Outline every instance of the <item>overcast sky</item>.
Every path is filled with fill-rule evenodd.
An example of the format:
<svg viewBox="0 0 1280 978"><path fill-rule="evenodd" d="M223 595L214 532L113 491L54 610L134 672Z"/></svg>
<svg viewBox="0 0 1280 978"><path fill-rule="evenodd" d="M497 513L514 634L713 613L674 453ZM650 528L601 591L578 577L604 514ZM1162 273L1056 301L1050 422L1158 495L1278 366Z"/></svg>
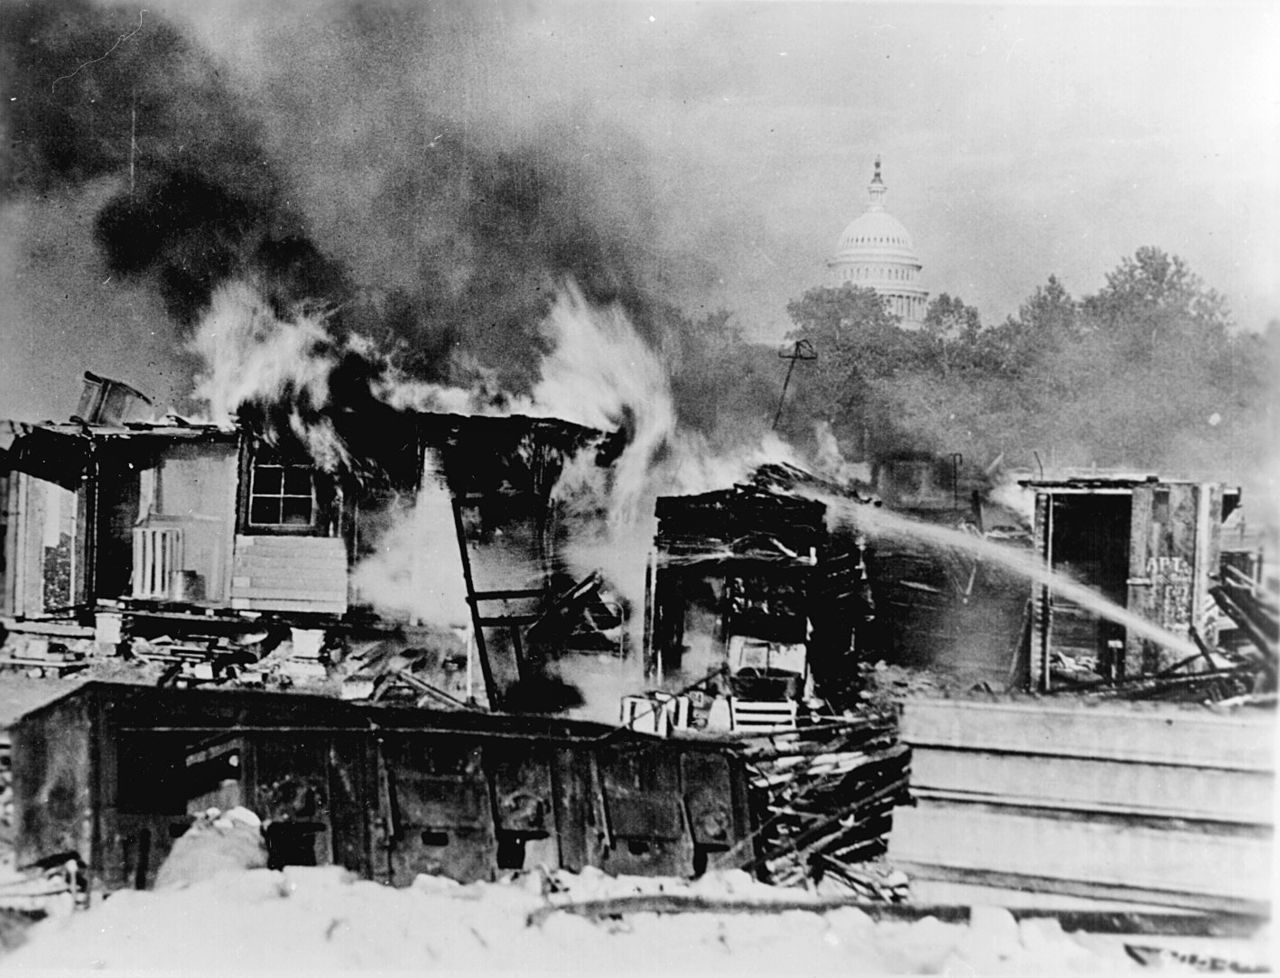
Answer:
<svg viewBox="0 0 1280 978"><path fill-rule="evenodd" d="M516 139L553 124L564 129L556 150L597 174L604 215L674 270L674 296L694 312L728 306L751 335L780 337L788 327L785 302L824 280L824 263L845 224L864 210L873 159L882 156L889 209L913 234L929 292L958 294L998 323L1052 273L1076 296L1099 289L1108 271L1142 245L1156 245L1185 258L1206 283L1227 295L1238 324L1258 330L1280 311L1280 4L987 6L974 4L750 3L380 2L216 0L156 0L146 13L179 22L217 61L259 119L318 241L372 281L395 274L393 256L361 245L372 233L360 196L374 181L386 133L422 125L420 107L470 133ZM122 315L122 293L70 296L103 316ZM62 218L85 229L99 196L69 205ZM18 219L48 229L51 225L19 200ZM433 133L413 134L427 153ZM299 115L299 97L315 104Z"/></svg>

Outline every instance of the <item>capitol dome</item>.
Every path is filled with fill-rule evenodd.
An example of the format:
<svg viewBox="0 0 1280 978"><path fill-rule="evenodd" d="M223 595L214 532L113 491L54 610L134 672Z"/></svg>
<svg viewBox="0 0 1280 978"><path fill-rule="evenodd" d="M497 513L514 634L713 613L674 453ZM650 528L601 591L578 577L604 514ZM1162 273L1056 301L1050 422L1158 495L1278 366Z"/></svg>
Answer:
<svg viewBox="0 0 1280 978"><path fill-rule="evenodd" d="M881 163L877 157L873 176L868 188L870 202L867 210L848 225L840 236L835 254L827 261L833 285L849 284L873 289L885 297L889 310L900 317L904 327L913 328L921 325L926 311L928 292L919 285L922 266L915 252L911 235L901 223L884 209L884 199L887 189L881 177Z"/></svg>

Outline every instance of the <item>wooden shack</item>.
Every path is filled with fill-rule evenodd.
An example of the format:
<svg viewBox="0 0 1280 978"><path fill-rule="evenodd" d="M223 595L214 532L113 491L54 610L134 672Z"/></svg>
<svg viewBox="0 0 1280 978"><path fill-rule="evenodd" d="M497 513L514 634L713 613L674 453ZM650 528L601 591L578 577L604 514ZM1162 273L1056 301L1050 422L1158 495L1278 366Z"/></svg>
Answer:
<svg viewBox="0 0 1280 978"><path fill-rule="evenodd" d="M591 865L613 874L693 876L733 850L734 866L752 861L752 829L743 761L734 746L710 741L665 740L588 722L465 711L447 713L342 702L322 697L243 690L183 690L92 682L22 717L11 729L18 866L76 858L95 891L149 887L172 844L207 807L245 806L262 817L271 865L339 865L376 881L403 887L423 872L466 881L494 879L500 872L540 866L578 870Z"/></svg>
<svg viewBox="0 0 1280 978"><path fill-rule="evenodd" d="M0 524L0 617L32 630L55 622L60 634L94 638L107 649L129 636L202 634L271 622L310 629L334 628L349 620L399 622L426 615L473 628L488 700L495 709L523 671L520 628L535 620L549 597L562 591L551 492L567 458L596 445L602 434L561 420L393 412L378 429L374 456L323 468L300 445L270 438L248 421L231 426L82 420L13 426L16 436L2 458ZM351 572L398 533L389 515L417 506L436 524L429 545L415 540L417 565L451 581L456 608L432 608L426 582L406 580L423 595L408 608L359 587Z"/></svg>
<svg viewBox="0 0 1280 978"><path fill-rule="evenodd" d="M1192 630L1209 645L1216 641L1217 620L1210 588L1218 581L1222 522L1240 504L1240 490L1216 484L1160 479L1155 475L1126 477L1077 477L1054 481L1035 480L1019 483L1035 493L1034 549L1047 568L1085 583L1113 603L1185 639ZM1086 663L1101 677L1113 680L1153 673L1171 665L1160 646L1041 584L1033 590L1029 667L1031 688L1047 691L1053 686L1053 659L1056 654Z"/></svg>

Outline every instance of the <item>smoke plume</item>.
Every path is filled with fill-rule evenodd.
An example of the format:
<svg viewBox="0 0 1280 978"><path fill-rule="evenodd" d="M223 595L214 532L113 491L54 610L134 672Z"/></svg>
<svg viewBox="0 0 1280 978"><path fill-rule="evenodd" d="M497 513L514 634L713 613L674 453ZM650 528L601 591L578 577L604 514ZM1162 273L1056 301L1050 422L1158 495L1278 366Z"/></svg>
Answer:
<svg viewBox="0 0 1280 978"><path fill-rule="evenodd" d="M550 348L540 324L552 309L559 283L572 278L586 302L622 309L647 342L655 342L673 320L673 305L653 297L688 292L689 278L673 288L672 269L705 269L705 264L652 250L659 236L638 144L585 104L558 103L551 87L528 88L498 71L474 77L473 57L502 63L505 45L522 30L521 19L463 6L333 3L264 10L245 4L217 12L178 3L143 8L61 0L10 4L6 12L5 197L41 211L92 181L109 190L88 219L101 281L153 290L169 317L176 360L224 284L249 281L275 317L284 320L323 314L324 328L339 346L359 334L396 378L388 396L414 381L443 388L484 388L489 400L528 395L539 381L538 364ZM84 253L63 250L46 257L63 272ZM473 74L460 89L459 71Z"/></svg>

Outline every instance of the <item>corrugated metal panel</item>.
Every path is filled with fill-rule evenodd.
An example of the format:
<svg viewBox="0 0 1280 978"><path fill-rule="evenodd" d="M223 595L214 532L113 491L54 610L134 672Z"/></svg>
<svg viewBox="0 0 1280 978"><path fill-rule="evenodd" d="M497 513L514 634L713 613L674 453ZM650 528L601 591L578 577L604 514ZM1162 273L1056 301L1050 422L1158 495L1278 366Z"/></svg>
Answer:
<svg viewBox="0 0 1280 978"><path fill-rule="evenodd" d="M258 536L236 535L231 588L231 603L234 609L292 611L343 614L347 609L347 563L345 546L339 538L295 536Z"/></svg>

